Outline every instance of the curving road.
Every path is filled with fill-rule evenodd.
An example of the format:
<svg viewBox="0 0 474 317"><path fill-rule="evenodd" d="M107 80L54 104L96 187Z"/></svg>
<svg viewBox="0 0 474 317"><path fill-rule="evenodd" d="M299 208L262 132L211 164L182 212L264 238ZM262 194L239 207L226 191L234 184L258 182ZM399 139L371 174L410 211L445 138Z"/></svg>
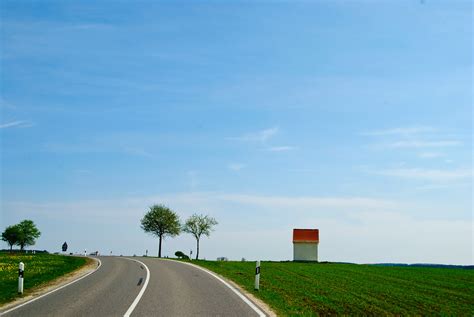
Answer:
<svg viewBox="0 0 474 317"><path fill-rule="evenodd" d="M101 265L98 270L86 277L70 285L11 311L6 312L1 316L156 316L260 316L264 314L245 298L208 273L198 268L179 262L149 258L99 257Z"/></svg>

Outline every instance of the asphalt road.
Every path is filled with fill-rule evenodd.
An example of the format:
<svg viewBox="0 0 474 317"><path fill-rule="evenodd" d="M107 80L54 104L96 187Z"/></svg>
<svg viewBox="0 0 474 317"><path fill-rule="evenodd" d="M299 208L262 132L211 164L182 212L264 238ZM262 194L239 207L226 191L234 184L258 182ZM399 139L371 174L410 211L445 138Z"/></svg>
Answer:
<svg viewBox="0 0 474 317"><path fill-rule="evenodd" d="M165 260L159 260L151 258L143 258L141 259L148 267L151 274L151 278L147 289L142 299L131 316L258 316L256 312L252 309L230 289L221 282L205 272L191 266L177 262Z"/></svg>
<svg viewBox="0 0 474 317"><path fill-rule="evenodd" d="M123 316L139 292L141 286L136 286L141 278L146 278L146 271L140 267L140 263L122 258L110 257L101 257L101 267L94 273L81 280L31 303L21 307L9 313L4 316Z"/></svg>
<svg viewBox="0 0 474 317"><path fill-rule="evenodd" d="M127 312L134 316L258 316L257 312L253 309L233 291L223 283L206 272L194 267L177 262L152 258L99 257L102 263L100 268L95 272L77 282L1 316L124 316ZM133 259L141 261L143 265Z"/></svg>

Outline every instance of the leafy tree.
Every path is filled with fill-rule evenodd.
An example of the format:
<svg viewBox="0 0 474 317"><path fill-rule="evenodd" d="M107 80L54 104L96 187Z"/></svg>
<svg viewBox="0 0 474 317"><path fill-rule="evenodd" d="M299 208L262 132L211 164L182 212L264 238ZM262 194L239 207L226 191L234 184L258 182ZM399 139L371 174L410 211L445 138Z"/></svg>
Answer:
<svg viewBox="0 0 474 317"><path fill-rule="evenodd" d="M10 251L12 251L12 249L13 245L17 244L19 237L19 230L18 225L11 225L13 226L8 226L2 234L1 240L2 240L8 243L10 247Z"/></svg>
<svg viewBox="0 0 474 317"><path fill-rule="evenodd" d="M18 228L18 232L19 231L17 244L19 245L21 250L24 250L25 245L26 246L31 246L35 244L35 241L41 234L32 220L24 220L15 226L19 227Z"/></svg>
<svg viewBox="0 0 474 317"><path fill-rule="evenodd" d="M151 206L150 209L141 220L141 228L146 232L156 236L159 238L159 244L158 257L161 257L162 241L167 236L173 237L178 235L181 229L178 215L166 206L160 204Z"/></svg>
<svg viewBox="0 0 474 317"><path fill-rule="evenodd" d="M183 231L191 234L195 237L197 244L196 260L198 260L199 254L199 247L200 239L203 234L209 236L211 231L213 231L213 227L219 223L213 218L205 215L194 214L189 218L187 219L183 227Z"/></svg>

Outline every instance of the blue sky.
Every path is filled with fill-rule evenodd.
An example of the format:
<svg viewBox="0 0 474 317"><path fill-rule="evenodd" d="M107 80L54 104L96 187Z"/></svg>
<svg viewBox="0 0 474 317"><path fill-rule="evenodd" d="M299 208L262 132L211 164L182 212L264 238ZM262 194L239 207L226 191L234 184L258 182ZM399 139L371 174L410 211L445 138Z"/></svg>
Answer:
<svg viewBox="0 0 474 317"><path fill-rule="evenodd" d="M139 221L152 203L165 203L184 219L195 212L210 214L220 222L213 234L202 242L201 256L211 259L218 257L284 260L292 258L291 230L296 227L321 229L320 258L327 261L396 262L473 263L472 180L472 4L468 1L422 1L226 2L131 2L1 1L1 205L0 222L2 228L26 218L34 220L43 233L35 248L57 251L65 240L73 251L98 250L103 253L130 254L157 253L157 240L141 232ZM195 248L191 237L184 235L164 242L164 255Z"/></svg>

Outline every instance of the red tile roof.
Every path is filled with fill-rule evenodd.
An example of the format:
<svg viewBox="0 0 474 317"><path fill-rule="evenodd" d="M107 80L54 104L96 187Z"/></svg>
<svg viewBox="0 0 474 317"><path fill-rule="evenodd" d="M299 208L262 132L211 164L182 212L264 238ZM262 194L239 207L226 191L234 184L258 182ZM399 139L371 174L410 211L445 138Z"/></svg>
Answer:
<svg viewBox="0 0 474 317"><path fill-rule="evenodd" d="M319 229L293 229L293 243L318 243L319 241Z"/></svg>

